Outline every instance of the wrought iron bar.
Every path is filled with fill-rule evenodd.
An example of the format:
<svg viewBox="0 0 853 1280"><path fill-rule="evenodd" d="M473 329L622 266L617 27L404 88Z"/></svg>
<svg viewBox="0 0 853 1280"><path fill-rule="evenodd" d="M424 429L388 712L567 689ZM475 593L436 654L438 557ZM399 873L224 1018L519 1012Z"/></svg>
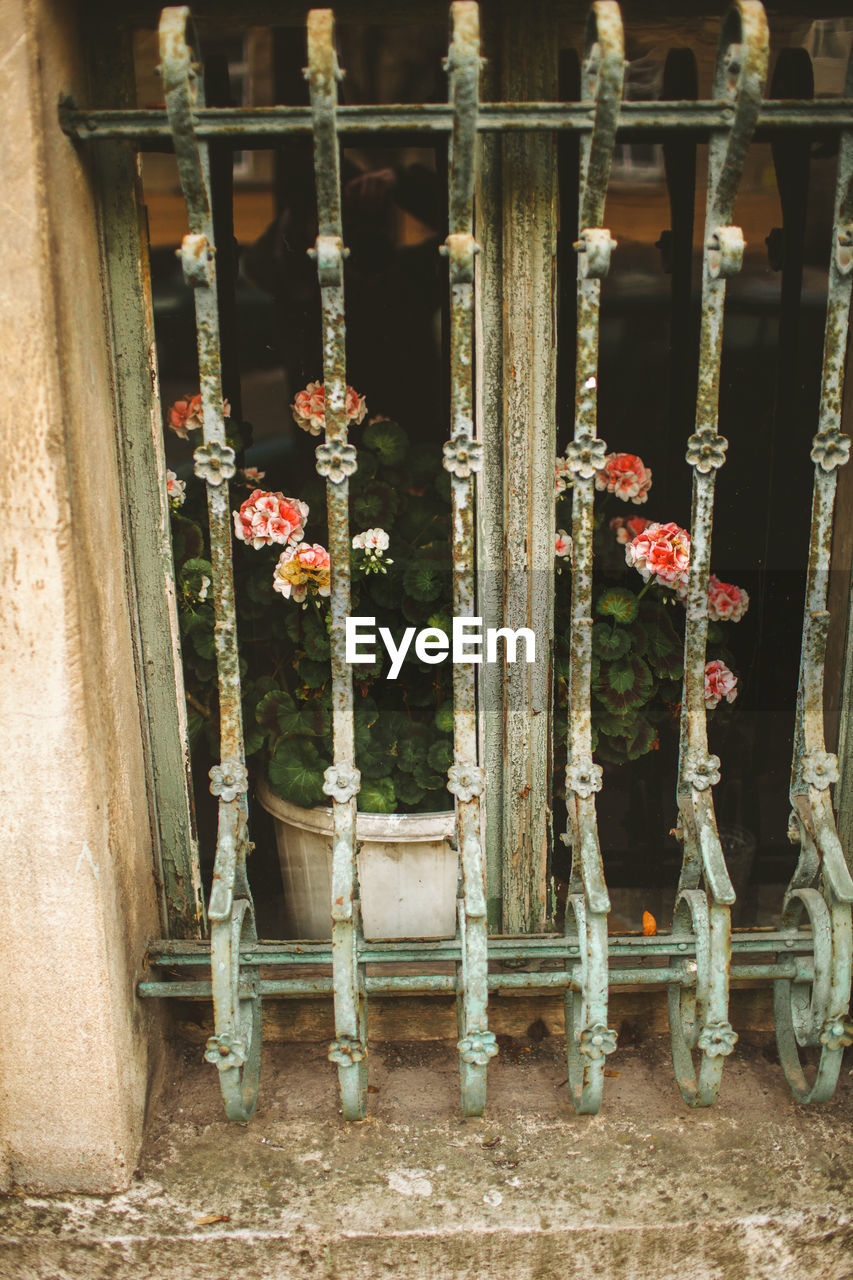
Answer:
<svg viewBox="0 0 853 1280"><path fill-rule="evenodd" d="M805 914L814 934L814 981L781 979L776 983L774 1000L777 1041L785 1075L797 1100L803 1103L828 1101L836 1087L844 1048L853 1043L850 1002L853 949L851 910L853 880L837 834L830 790L839 777L837 757L827 752L824 735L824 662L829 619L827 600L833 515L838 468L849 460L851 441L840 429L853 275L853 127L841 134L830 259L819 420L809 456L814 464L813 500L790 795L792 808L789 836L800 848L799 860L783 902L782 924L796 926ZM812 1080L807 1076L797 1046L820 1046L820 1059ZM846 92L853 90L853 53L847 68Z"/></svg>
<svg viewBox="0 0 853 1280"><path fill-rule="evenodd" d="M343 1116L354 1121L365 1117L367 1096L367 1010L364 970L358 959L359 919L356 856L356 799L360 786L360 774L355 765L353 684L351 669L346 660L345 627L350 608L349 476L356 471L356 450L347 440L344 263L347 252L343 245L338 134L336 120L338 82L341 78L334 42L334 19L331 10L312 10L308 16L308 79L313 122L314 160L319 233L312 254L316 258L322 305L324 382L325 388L325 442L316 448L318 473L326 477L331 571L331 655L333 719L333 764L326 772L323 790L332 798L333 816L332 919L335 1034L328 1056L338 1067Z"/></svg>
<svg viewBox="0 0 853 1280"><path fill-rule="evenodd" d="M314 122L309 108L277 106L246 108L196 107L193 112L196 135L203 140L233 140L235 147L268 147L274 138L311 137ZM698 141L706 140L716 130L732 126L732 109L728 101L621 102L616 127L619 141L654 138L663 133L693 133ZM172 134L165 114L161 109L93 110L79 109L67 98L60 106L60 124L67 134L82 142L116 139L144 142L169 142ZM454 114L442 104L338 106L338 135L381 133L432 134L452 132ZM589 104L544 102L480 103L476 127L479 132L535 131L543 129L592 132L593 119ZM760 105L755 131L765 134L802 129L809 132L836 132L848 126L853 108L853 99L847 97L837 100L766 100Z"/></svg>
<svg viewBox="0 0 853 1280"><path fill-rule="evenodd" d="M489 962L526 960L559 962L566 957L579 956L579 944L565 935L553 934L522 937L491 936L488 940ZM365 964L437 962L458 961L461 957L459 938L445 941L423 941L411 940L363 943L358 957ZM240 954L245 963L270 967L288 967L331 963L332 949L328 941L310 942L264 942L244 947ZM640 965L648 958L695 954L696 944L692 937L662 933L654 936L612 935L608 937L609 962L628 960ZM813 949L813 937L810 929L777 929L735 930L731 944L733 954L809 954ZM209 966L209 947L203 942L168 939L151 944L146 960L150 966L191 968Z"/></svg>
<svg viewBox="0 0 853 1280"><path fill-rule="evenodd" d="M581 991L567 990L565 1006L567 1057L571 1099L578 1112L592 1115L600 1109L606 1056L616 1050L616 1032L608 1028L607 915L610 909L598 836L595 795L602 787L602 768L592 760L591 695L591 666L594 474L604 465L606 445L597 435L598 344L601 280L607 273L614 241L602 224L624 76L624 39L619 5L612 0L595 0L587 21L582 91L595 105L593 133L582 138L580 154L581 170L577 281L577 339L574 436L565 453L573 478L572 531L572 587L566 787L568 818L566 840L573 850L566 918L566 931L578 937L582 958Z"/></svg>
<svg viewBox="0 0 853 1280"><path fill-rule="evenodd" d="M478 249L473 236L473 212L476 130L480 66L479 11L473 0L457 0L451 6L451 43L446 65L453 116L449 182L449 233L442 252L448 257L450 292L451 437L444 447L444 466L451 478L453 543L453 603L455 617L471 618L475 615L474 518L475 474L482 468L483 446L475 437L473 390L474 288L474 259ZM458 846L461 858L462 894L458 901L459 934L461 946L458 1011L459 1033L458 1047L462 1110L465 1115L481 1115L485 1109L487 1065L498 1049L494 1034L488 1029L487 920L485 869L482 847L480 799L486 783L478 759L474 666L456 661L453 670L454 729L454 762L448 772L448 788L455 798Z"/></svg>
<svg viewBox="0 0 853 1280"><path fill-rule="evenodd" d="M217 1066L227 1115L232 1120L244 1122L251 1118L257 1101L261 1040L261 1004L256 985L257 969L241 963L240 946L254 944L257 938L252 900L246 874L248 777L245 764L232 562L228 479L235 474L235 453L226 440L223 411L215 255L207 147L194 133L194 106L203 104L203 77L197 48L188 45L191 28L187 7L164 8L159 30L162 81L190 228L180 250L185 280L194 292L200 384L203 408L203 443L194 453L196 474L206 482L214 598L216 656L219 684L221 762L210 770L211 792L219 798L217 845L208 914L211 925L210 951L215 1032L208 1042L205 1057Z"/></svg>
<svg viewBox="0 0 853 1280"><path fill-rule="evenodd" d="M673 1061L681 1094L689 1105L710 1105L717 1097L724 1060L737 1042L728 1017L731 924L730 907L735 899L717 832L711 788L720 780L720 760L708 752L704 683L708 619L707 606L715 473L724 461L728 442L718 431L719 386L726 280L741 268L744 244L741 229L730 225L743 161L757 121L767 66L769 36L763 6L755 0L736 0L723 22L718 51L713 93L732 102L731 127L711 138L704 238L701 328L695 433L688 440L686 459L693 470L693 495L677 795L683 856L672 932L695 938L698 986L693 994L673 985L669 1002ZM693 1060L694 1049L701 1055L697 1072Z"/></svg>

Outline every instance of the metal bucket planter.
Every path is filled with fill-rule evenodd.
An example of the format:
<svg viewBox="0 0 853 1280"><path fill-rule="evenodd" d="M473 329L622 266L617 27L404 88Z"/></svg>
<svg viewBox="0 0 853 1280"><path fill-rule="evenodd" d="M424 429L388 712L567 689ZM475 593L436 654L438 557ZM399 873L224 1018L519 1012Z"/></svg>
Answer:
<svg viewBox="0 0 853 1280"><path fill-rule="evenodd" d="M453 810L432 813L396 814L358 814L356 836L358 843L357 861L364 937L371 940L406 938L447 938L455 936L458 869L458 855L451 845L456 820ZM331 937L332 811L330 807L305 809L284 801L261 778L256 789L257 800L273 818L284 890L286 936L303 939L327 939Z"/></svg>

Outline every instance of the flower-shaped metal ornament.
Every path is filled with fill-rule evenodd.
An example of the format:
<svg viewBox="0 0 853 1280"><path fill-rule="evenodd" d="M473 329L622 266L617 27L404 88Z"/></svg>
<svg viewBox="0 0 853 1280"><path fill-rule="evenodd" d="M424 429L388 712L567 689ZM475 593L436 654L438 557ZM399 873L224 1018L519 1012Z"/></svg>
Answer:
<svg viewBox="0 0 853 1280"><path fill-rule="evenodd" d="M728 1056L733 1052L738 1036L728 1022L710 1022L704 1026L698 1038L697 1048L709 1057Z"/></svg>
<svg viewBox="0 0 853 1280"><path fill-rule="evenodd" d="M222 1070L241 1067L245 1062L247 1057L247 1046L241 1038L228 1033L224 1033L218 1036L212 1036L206 1041L204 1059Z"/></svg>
<svg viewBox="0 0 853 1280"><path fill-rule="evenodd" d="M466 431L458 431L443 445L443 466L450 473L460 479L464 479L481 470L483 463L483 446Z"/></svg>
<svg viewBox="0 0 853 1280"><path fill-rule="evenodd" d="M728 447L728 440L708 426L688 437L686 456L687 463L696 468L699 472L706 474L724 465L726 451Z"/></svg>
<svg viewBox="0 0 853 1280"><path fill-rule="evenodd" d="M324 775L323 792L340 803L346 803L360 791L361 775L359 769L346 765L333 765L326 770Z"/></svg>
<svg viewBox="0 0 853 1280"><path fill-rule="evenodd" d="M226 802L232 801L248 790L248 775L246 767L239 761L224 761L219 765L214 765L209 772L211 794L220 798Z"/></svg>
<svg viewBox="0 0 853 1280"><path fill-rule="evenodd" d="M357 1038L343 1035L331 1043L327 1054L328 1060L339 1066L350 1066L363 1060L366 1056L366 1049Z"/></svg>
<svg viewBox="0 0 853 1280"><path fill-rule="evenodd" d="M601 790L603 774L602 767L594 763L590 757L582 757L571 762L566 769L566 787L580 797L586 798Z"/></svg>
<svg viewBox="0 0 853 1280"><path fill-rule="evenodd" d="M235 450L227 445L223 445L215 440L198 447L193 453L195 475L216 488L236 474Z"/></svg>
<svg viewBox="0 0 853 1280"><path fill-rule="evenodd" d="M699 791L703 791L718 784L721 780L720 759L715 755L688 755L684 775L686 781Z"/></svg>
<svg viewBox="0 0 853 1280"><path fill-rule="evenodd" d="M316 466L318 474L329 479L333 484L339 484L346 478L354 474L357 468L357 455L355 447L348 442L332 441L318 446L315 451L317 461Z"/></svg>
<svg viewBox="0 0 853 1280"><path fill-rule="evenodd" d="M566 450L566 459L569 470L584 479L589 479L605 467L606 463L607 446L605 441L588 433L584 433L573 439L568 444Z"/></svg>
<svg viewBox="0 0 853 1280"><path fill-rule="evenodd" d="M853 1043L853 1023L848 1017L840 1016L833 1018L827 1019L820 1034L820 1043L831 1051L838 1051L848 1047Z"/></svg>
<svg viewBox="0 0 853 1280"><path fill-rule="evenodd" d="M814 438L810 455L813 462L821 467L823 471L829 473L834 469L849 462L851 447L851 438L836 428L832 427L818 433Z"/></svg>
<svg viewBox="0 0 853 1280"><path fill-rule="evenodd" d="M809 751L803 756L802 765L802 772L803 780L810 786L820 790L825 790L839 781L839 772L837 756L831 753L820 751Z"/></svg>
<svg viewBox="0 0 853 1280"><path fill-rule="evenodd" d="M495 1057L498 1052L498 1047L495 1034L488 1030L471 1032L460 1040L457 1045L461 1057L464 1062L481 1067L486 1066L491 1058Z"/></svg>
<svg viewBox="0 0 853 1280"><path fill-rule="evenodd" d="M451 766L448 772L447 789L462 802L468 802L473 798L482 794L485 788L485 779L483 771L477 764L462 762Z"/></svg>
<svg viewBox="0 0 853 1280"><path fill-rule="evenodd" d="M579 1039L579 1052L594 1062L600 1061L608 1055L614 1053L617 1047L617 1032L613 1029L608 1028L603 1024L596 1024L583 1030Z"/></svg>

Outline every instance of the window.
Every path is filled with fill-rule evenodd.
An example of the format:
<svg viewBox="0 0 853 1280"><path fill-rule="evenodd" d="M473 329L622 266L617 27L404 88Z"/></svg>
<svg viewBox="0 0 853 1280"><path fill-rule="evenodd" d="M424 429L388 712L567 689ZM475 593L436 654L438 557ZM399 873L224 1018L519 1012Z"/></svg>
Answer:
<svg viewBox="0 0 853 1280"><path fill-rule="evenodd" d="M180 10L164 11L159 45L167 107L135 113L130 134L146 142L173 138L190 225L180 256L196 307L204 442L194 450L194 473L208 488L208 557L179 555L179 590L215 602L216 636L183 626L197 675L218 658L220 755L209 771L218 810L210 907L211 945L163 941L154 963L211 968L217 1032L209 1042L230 1117L246 1119L256 1099L262 995L333 990L337 1033L329 1057L338 1065L345 1115L362 1116L366 1101L367 994L392 990L457 992L463 1108L479 1114L495 1040L487 1021L489 989L538 986L565 992L569 1073L575 1106L588 1113L600 1106L605 1059L617 1046L606 1016L608 985L655 982L669 985L676 1075L689 1102L712 1103L736 1036L728 1019L728 974L775 982L780 1055L794 1092L804 1102L830 1096L849 1034L851 880L831 806L838 762L825 750L822 701L832 503L849 442L839 429L850 290L849 117L845 100L804 104L802 47L776 63L778 99L762 102L769 41L762 6L743 0L726 17L713 88L707 30L699 31L699 60L640 54L626 66L618 6L594 4L578 92L559 92L572 77L576 31L565 35L566 56L531 62L525 84L515 61L497 81L500 48L482 78L491 95L481 102L477 5L453 4L449 108L428 100L414 107L338 104L333 20L327 10L309 16L309 106L204 109ZM351 320L360 303L343 258L341 200L348 186L365 202L397 192L381 237L366 218L359 250L423 262L420 350L437 356L433 378L403 377L402 405L424 415L424 438L442 452L451 502L454 614L536 634L538 664L457 664L453 671L453 757L446 764L462 883L453 938L375 942L362 924L356 872L371 841L355 829L357 797L370 781L344 633L351 587L347 486L359 458L347 436L347 335L368 369L377 337ZM330 519L333 760L322 776L332 804L331 942L259 944L246 871L247 744L230 565L233 506L226 492L247 437L229 441L224 400L243 431L248 387L276 424L307 373L321 331L326 395L317 459ZM793 732L792 836L802 851L776 927L730 932L733 862L756 852L743 816L780 831L787 820L785 771ZM677 903L671 932L652 921L608 941L608 856L621 841L628 856L646 842L662 895ZM745 712L718 756L708 746L706 712L731 705L734 656L707 656L726 618L745 613L744 582L707 583L720 559L750 577L753 655L740 658ZM275 307L262 287L277 256L304 274L288 256L315 216L318 293L305 290L283 362L274 353ZM166 397L187 428L186 294L160 289L159 346ZM830 245L827 344L820 382L824 267L809 265L809 211L797 193L811 171L816 205L833 186L838 193ZM651 464L665 519L642 529L596 519L595 492L649 488L640 452ZM235 168L220 164L225 139L247 157L259 140L293 139L276 159L278 192L241 190L230 205ZM411 62L347 35L369 89L399 65L438 96L410 39ZM560 503L571 486L571 570L555 575L554 459ZM783 236L769 235L771 255L782 271L781 300L761 256L775 165ZM290 698L272 703L283 743L320 736ZM116 116L94 112L69 124L94 143L123 128ZM443 295L428 253L446 225L449 290ZM672 283L667 299L648 219L671 221L661 249ZM417 757L419 716L385 748ZM646 586L614 584L622 543ZM806 586L804 655L791 639L790 617ZM533 40L512 16L486 43ZM707 221L695 212L695 172L710 174ZM629 245L630 271L608 277L613 242ZM297 958L332 966L321 980L291 976ZM231 243L252 225L255 246L238 265ZM815 133L836 169L837 180L808 153ZM690 281L696 242L704 264L700 306ZM398 436L374 430L372 452L392 456ZM566 764L563 805L550 772L562 749ZM149 997L187 991L172 980L142 985ZM303 747L302 774L321 770L321 749ZM325 591L325 562L314 561L303 574ZM661 795L677 774L679 819ZM190 690L190 713L206 720L213 710ZM693 479L692 517L681 459L684 444ZM653 103L669 72L677 100ZM666 715L681 724L666 760ZM797 1046L819 1057L807 1081ZM391 974L389 962L419 963L419 973ZM564 828L573 854L570 863L553 837ZM715 485L719 490L713 562L710 547ZM825 23L807 38L834 47ZM447 212L437 192L450 166ZM682 849L667 861L668 827ZM313 166L317 213L305 196ZM384 130L395 131L392 151L376 142ZM811 542L806 511L815 492ZM449 961L456 973L425 972Z"/></svg>

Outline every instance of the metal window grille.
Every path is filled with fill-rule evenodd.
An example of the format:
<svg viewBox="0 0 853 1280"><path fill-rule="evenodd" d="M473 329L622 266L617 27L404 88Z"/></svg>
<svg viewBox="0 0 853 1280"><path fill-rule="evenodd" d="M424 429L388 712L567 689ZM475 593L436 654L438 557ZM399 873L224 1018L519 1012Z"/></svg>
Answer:
<svg viewBox="0 0 853 1280"><path fill-rule="evenodd" d="M64 126L77 140L173 138L191 228L180 253L195 299L205 436L194 465L207 487L213 565L221 720L221 762L211 770L211 790L220 803L208 944L164 939L151 949L152 964L184 969L189 979L141 982L143 997L212 996L216 1028L205 1055L218 1068L227 1115L238 1122L250 1119L258 1096L263 996L331 994L336 1032L328 1057L337 1065L344 1116L363 1118L367 1103L368 995L383 992L451 992L457 995L462 1110L474 1116L485 1108L487 1067L498 1048L487 1021L490 988L549 988L564 992L568 1067L573 1104L583 1114L599 1110L606 1059L618 1046L608 1023L608 992L613 986L650 983L667 985L675 1077L688 1104L711 1105L736 1037L729 1020L729 979L741 976L773 984L780 1062L799 1102L825 1102L834 1092L844 1047L853 1041L850 1013L853 881L836 829L830 790L839 773L823 737L823 684L830 543L837 471L851 451L840 420L853 266L853 69L841 101L763 101L769 39L765 13L758 0L735 0L722 26L712 101L623 102L624 46L621 13L614 0L596 0L589 11L581 102L479 103L479 13L474 2L452 4L448 107L338 107L333 13L321 9L308 14L309 108L207 109L187 8L164 9L159 36L166 110L64 112ZM364 129L450 135L449 232L445 245L451 293L451 435L443 454L452 482L454 612L475 615L475 512L489 460L474 395L475 294L474 185L478 134L549 130L579 135L581 166L577 283L576 413L567 458L575 479L572 532L574 544L567 784L572 869L565 935L488 936L481 803L486 787L472 667L454 670L455 758L447 783L455 798L461 878L457 933L453 941L365 943L359 926L355 826L360 780L354 757L352 682L344 651L344 621L350 605L348 483L358 457L347 436L344 394L346 353L339 145L348 132ZM325 776L335 818L331 943L258 943L247 873L247 797L231 555L228 486L236 461L225 439L216 300L216 265L207 153L210 140L226 138L237 146L244 137L313 136L319 231L314 253L322 301L327 438L317 449L317 469L327 480L331 577L334 763ZM668 139L687 133L710 138L702 284L702 316L695 426L685 445L694 480L677 794L683 861L671 934L607 938L608 897L595 817L602 772L592 759L590 707L593 488L606 448L596 432L599 306L614 243L605 225L605 200L617 137ZM836 131L840 140L819 417L810 455L815 471L792 778L790 835L801 851L776 930L730 931L733 890L719 840L713 798L721 761L709 754L703 689L714 484L729 444L719 430L718 403L726 282L741 266L745 242L731 218L744 158L755 129ZM366 975L367 964L454 962L456 974ZM306 960L330 967L326 978L290 976ZM806 1070L799 1051L809 1045L819 1052L817 1068ZM514 960L512 973L489 974L489 960ZM191 977L210 965L210 982Z"/></svg>

